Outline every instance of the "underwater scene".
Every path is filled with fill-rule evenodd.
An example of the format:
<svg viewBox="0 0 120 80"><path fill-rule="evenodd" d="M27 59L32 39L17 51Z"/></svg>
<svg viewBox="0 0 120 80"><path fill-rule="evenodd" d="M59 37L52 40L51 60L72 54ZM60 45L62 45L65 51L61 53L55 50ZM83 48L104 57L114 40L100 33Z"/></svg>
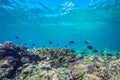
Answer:
<svg viewBox="0 0 120 80"><path fill-rule="evenodd" d="M120 80L120 0L0 0L0 80Z"/></svg>

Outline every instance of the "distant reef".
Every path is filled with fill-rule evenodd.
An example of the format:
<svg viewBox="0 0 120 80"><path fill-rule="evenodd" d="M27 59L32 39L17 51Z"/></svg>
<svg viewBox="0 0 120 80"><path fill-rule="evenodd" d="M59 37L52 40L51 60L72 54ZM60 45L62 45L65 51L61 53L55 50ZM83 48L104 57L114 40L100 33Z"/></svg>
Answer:
<svg viewBox="0 0 120 80"><path fill-rule="evenodd" d="M7 41L2 44L0 44L0 80L119 80L120 78L120 53L118 52L115 53L117 54L112 55L112 52L108 51L98 51L100 52L95 51L92 53L95 54L94 52L97 52L97 55L91 55L87 53L85 52L87 51L82 51L81 53L77 53L74 50L66 48L36 48L30 49L24 46L20 45L16 45L12 42L11 41ZM76 55L79 54L81 55Z"/></svg>

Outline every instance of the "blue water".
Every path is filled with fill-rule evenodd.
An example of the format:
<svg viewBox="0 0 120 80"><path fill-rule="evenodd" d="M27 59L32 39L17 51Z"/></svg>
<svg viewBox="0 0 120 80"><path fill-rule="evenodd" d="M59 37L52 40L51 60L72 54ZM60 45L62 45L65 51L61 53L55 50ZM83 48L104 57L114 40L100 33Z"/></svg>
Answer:
<svg viewBox="0 0 120 80"><path fill-rule="evenodd" d="M120 0L0 0L0 43L2 43L5 41L12 41L17 44L23 45L26 43L29 48L33 48L32 44L34 43L35 45L34 47L57 47L57 43L59 43L59 47L63 47L66 45L70 48L72 48L78 50L82 48L86 47L86 45L83 41L88 40L90 41L92 46L93 46L97 49L113 48L119 50L120 48ZM71 45L69 45L69 44L70 39L71 40L75 41L75 44ZM53 44L49 45L49 41L53 41ZM16 39L15 36L19 36L19 39Z"/></svg>

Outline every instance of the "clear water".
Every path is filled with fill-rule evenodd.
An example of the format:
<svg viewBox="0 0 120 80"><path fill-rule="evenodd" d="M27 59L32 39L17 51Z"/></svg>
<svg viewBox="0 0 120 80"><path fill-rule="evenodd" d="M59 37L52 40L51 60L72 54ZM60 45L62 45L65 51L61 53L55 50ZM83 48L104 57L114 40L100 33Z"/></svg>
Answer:
<svg viewBox="0 0 120 80"><path fill-rule="evenodd" d="M33 48L32 44L34 43L36 48L37 47L44 47L42 46L51 47L57 47L57 43L59 43L59 47L63 47L66 45L70 48L72 48L78 50L87 46L84 42L85 40L89 40L93 46L97 49L102 49L109 48L117 50L120 50L120 0L0 0L0 43L4 42L9 40L14 42L17 44L23 44L27 43L29 48ZM70 40L76 41L74 42L76 43L70 46L69 43ZM53 43L51 46L48 41L52 41ZM16 39L15 36L19 36L19 39Z"/></svg>

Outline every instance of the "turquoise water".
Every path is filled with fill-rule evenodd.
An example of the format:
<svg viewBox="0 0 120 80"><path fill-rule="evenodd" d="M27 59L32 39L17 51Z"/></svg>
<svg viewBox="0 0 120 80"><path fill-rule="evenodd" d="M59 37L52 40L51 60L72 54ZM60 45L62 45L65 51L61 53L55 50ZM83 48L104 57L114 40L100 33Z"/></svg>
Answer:
<svg viewBox="0 0 120 80"><path fill-rule="evenodd" d="M55 0L57 1L51 0L0 0L0 42L9 41L9 40L15 42L16 44L20 44L24 45L26 43L29 48L36 47L61 47L63 48L66 44L68 48L72 48L78 50L86 47L86 44L84 43L85 39L90 41L92 46L93 46L97 49L104 49L108 48L116 50L120 50L120 0ZM71 41L71 40L75 41L75 44L69 45L69 41ZM49 44L49 40L53 42L53 44ZM15 38L15 36L18 36L18 39ZM59 43L59 46L57 46L57 43ZM35 46L31 45L35 43Z"/></svg>

